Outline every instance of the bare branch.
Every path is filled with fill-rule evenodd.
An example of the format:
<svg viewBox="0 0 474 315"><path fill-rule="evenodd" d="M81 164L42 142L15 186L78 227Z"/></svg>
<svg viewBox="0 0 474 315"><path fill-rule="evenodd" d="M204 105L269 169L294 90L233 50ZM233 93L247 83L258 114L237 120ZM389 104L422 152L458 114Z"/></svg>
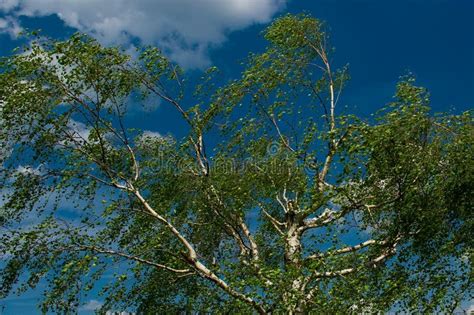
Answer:
<svg viewBox="0 0 474 315"><path fill-rule="evenodd" d="M354 272L358 270L363 267L377 267L378 264L382 262L396 253L396 248L401 237L398 237L389 248L385 249L380 255L366 262L362 265L357 267L348 268L334 271L324 272L314 272L310 277L313 279L317 279L334 277L346 275Z"/></svg>
<svg viewBox="0 0 474 315"><path fill-rule="evenodd" d="M203 277L213 282L230 295L252 306L255 310L261 314L266 314L265 310L262 305L246 295L235 290L228 285L225 281L220 278L202 263L198 258L198 256L193 246L176 228L176 227L162 216L156 212L144 198L137 189L136 189L130 184L128 184L127 190L135 196L145 208L151 214L166 226L171 232L187 249L185 256L186 261Z"/></svg>
<svg viewBox="0 0 474 315"><path fill-rule="evenodd" d="M341 209L338 211L333 210L328 208L326 208L321 215L318 216L313 218L307 219L303 221L303 225L299 228L301 232L302 231L306 231L308 229L320 227L327 225L337 220L342 217L347 213L349 208Z"/></svg>
<svg viewBox="0 0 474 315"><path fill-rule="evenodd" d="M103 254L117 256L136 261L140 263L155 267L159 269L164 269L176 273L181 273L185 274L190 272L190 269L177 269L161 264L145 259L132 255L112 250L108 249L98 248L100 247L92 246L80 245L80 248Z"/></svg>
<svg viewBox="0 0 474 315"><path fill-rule="evenodd" d="M259 259L259 253L258 246L255 240L251 234L249 229L242 218L240 216L238 220L241 228L244 234L247 238L250 244L251 252L253 261L258 261Z"/></svg>
<svg viewBox="0 0 474 315"><path fill-rule="evenodd" d="M278 194L277 193L276 198L277 202L280 204L285 213L288 213L288 210L287 205L284 204L280 198Z"/></svg>
<svg viewBox="0 0 474 315"><path fill-rule="evenodd" d="M138 75L138 77L142 82L146 88L150 90L151 92L167 102L173 105L191 127L195 127L189 115L181 106L178 102L168 95L163 91L161 91L155 87L153 83L148 80L144 76L140 75Z"/></svg>
<svg viewBox="0 0 474 315"><path fill-rule="evenodd" d="M387 241L379 241L372 239L371 239L364 242L358 244L354 246L350 246L330 251L327 252L314 254L307 257L306 259L317 259L325 257L343 254L357 251L369 246L374 245L383 245L387 244Z"/></svg>
<svg viewBox="0 0 474 315"><path fill-rule="evenodd" d="M279 234L283 235L284 234L281 228L286 226L285 223L283 223L279 221L275 218L267 211L266 210L263 204L259 203L261 209L264 214L270 221Z"/></svg>

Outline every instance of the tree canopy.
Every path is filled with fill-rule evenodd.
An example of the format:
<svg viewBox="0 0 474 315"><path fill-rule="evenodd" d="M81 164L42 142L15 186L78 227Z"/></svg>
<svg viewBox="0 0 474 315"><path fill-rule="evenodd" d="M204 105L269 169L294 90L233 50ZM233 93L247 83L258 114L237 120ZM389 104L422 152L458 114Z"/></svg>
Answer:
<svg viewBox="0 0 474 315"><path fill-rule="evenodd" d="M399 81L393 101L370 117L358 117L337 104L349 77L347 68L332 69L332 51L323 23L307 15L286 15L274 21L263 34L268 45L263 53L250 55L240 78L224 81L216 68L209 69L196 87L186 80L187 73L153 46L140 49L138 58L132 58L117 47L104 47L92 38L78 33L64 42L33 35L31 45L1 60L0 66L1 228L0 297L23 292L44 282L46 286L40 308L43 312L75 312L87 291L100 293L105 302L100 311L113 309L130 310L145 314L162 312L269 313L353 313L406 310L418 312L453 311L459 303L472 297L474 146L472 112L453 114L432 114L428 92L408 76ZM186 137L163 136L127 126L131 103L155 101L176 111L186 125Z"/></svg>

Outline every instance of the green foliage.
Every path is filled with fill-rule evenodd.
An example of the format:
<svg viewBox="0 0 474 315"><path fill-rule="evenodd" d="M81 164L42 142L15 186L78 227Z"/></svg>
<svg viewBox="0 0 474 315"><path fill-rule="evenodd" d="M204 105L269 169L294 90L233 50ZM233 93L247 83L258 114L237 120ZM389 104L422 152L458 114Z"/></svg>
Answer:
<svg viewBox="0 0 474 315"><path fill-rule="evenodd" d="M215 67L206 72L188 107L185 101L185 73L154 47L143 48L135 61L117 48L105 48L91 38L78 34L63 42L37 37L21 53L1 59L0 92L1 197L0 209L2 268L0 279L0 298L36 287L40 283L48 284L40 306L42 312L74 313L87 291L100 292L105 303L100 312L111 309L134 310L140 313L182 312L243 313L352 313L403 310L415 312L450 312L472 295L474 146L472 113L431 115L427 90L417 86L411 77L403 77L398 85L394 101L369 120L336 111L339 95L348 79L347 68L332 71L327 36L320 21L305 15L288 15L274 21L263 34L269 45L263 53L250 55L242 76L221 86ZM188 135L181 140L124 127L130 103L148 99L162 102L177 111L187 125ZM220 144L208 148L205 140L212 137Z"/></svg>

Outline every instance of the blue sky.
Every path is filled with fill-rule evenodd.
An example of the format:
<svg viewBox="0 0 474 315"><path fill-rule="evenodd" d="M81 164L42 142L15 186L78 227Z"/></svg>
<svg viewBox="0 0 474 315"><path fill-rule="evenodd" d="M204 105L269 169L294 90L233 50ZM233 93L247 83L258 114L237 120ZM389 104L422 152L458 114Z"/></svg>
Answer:
<svg viewBox="0 0 474 315"><path fill-rule="evenodd" d="M295 13L305 12L327 22L336 51L334 57L335 64L341 66L348 63L352 78L341 100L341 105L348 105L358 114L367 116L391 100L398 77L410 71L415 75L419 83L431 91L433 111L449 111L460 112L472 108L474 103L474 0L287 0L158 0L154 1L138 0L134 1L116 0L63 1L57 0L0 0L0 55L9 55L13 48L23 43L16 35L22 29L42 29L45 34L57 38L65 38L77 30L88 33L97 38L105 45L120 45L131 51L138 44L154 44L164 49L170 57L187 69L194 77L204 68L211 65L219 66L227 77L234 78L238 76L241 69L240 63L249 53L263 50L265 43L260 34L265 26L272 18L288 12ZM181 135L178 118L171 109L165 106L158 106L152 113L138 110L133 113L130 123L163 134ZM38 293L34 292L25 297L12 298L0 303L0 314L35 313L34 305ZM99 298L91 296L85 301L91 307L81 310L84 314L100 303Z"/></svg>

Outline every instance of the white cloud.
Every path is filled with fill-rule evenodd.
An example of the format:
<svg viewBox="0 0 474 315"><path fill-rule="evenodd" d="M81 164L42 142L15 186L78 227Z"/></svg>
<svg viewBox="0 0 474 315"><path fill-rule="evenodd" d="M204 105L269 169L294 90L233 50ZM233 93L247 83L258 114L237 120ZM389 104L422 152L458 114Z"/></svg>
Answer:
<svg viewBox="0 0 474 315"><path fill-rule="evenodd" d="M103 303L97 300L93 299L89 301L81 307L80 308L79 310L82 311L94 311L101 307L103 304Z"/></svg>
<svg viewBox="0 0 474 315"><path fill-rule="evenodd" d="M41 169L42 165L39 166L35 168L36 167L29 166L19 165L16 170L18 173L26 175L29 174L38 176L42 175L42 173Z"/></svg>
<svg viewBox="0 0 474 315"><path fill-rule="evenodd" d="M462 304L454 313L457 311L462 314L470 315L474 314L474 300L470 299L472 300L467 300L462 303Z"/></svg>
<svg viewBox="0 0 474 315"><path fill-rule="evenodd" d="M72 135L76 140L80 142L89 140L88 139L91 131L91 129L83 123L71 119L68 123L68 127L72 133Z"/></svg>
<svg viewBox="0 0 474 315"><path fill-rule="evenodd" d="M17 6L19 1L17 0L0 0L0 10L8 11L16 7Z"/></svg>
<svg viewBox="0 0 474 315"><path fill-rule="evenodd" d="M470 304L469 306L466 310L466 313L469 314L469 315L474 313L474 302L471 302L471 306Z"/></svg>
<svg viewBox="0 0 474 315"><path fill-rule="evenodd" d="M162 138L162 135L159 133L155 131L146 130L142 133L142 137L149 138Z"/></svg>
<svg viewBox="0 0 474 315"><path fill-rule="evenodd" d="M145 130L139 137L137 140L137 145L145 145L149 143L150 142L155 143L155 141L164 141L164 142L172 140L171 136L164 136L158 132L149 130Z"/></svg>
<svg viewBox="0 0 474 315"><path fill-rule="evenodd" d="M283 8L287 0L138 0L134 1L124 0L40 0L0 0L0 9L11 15L35 17L55 14L69 26L93 35L105 44L129 44L131 39L138 39L147 44L157 44L166 50L172 58L188 67L202 67L209 63L207 52L210 47L218 45L225 41L227 32L241 29L256 23L267 23L275 13Z"/></svg>
<svg viewBox="0 0 474 315"><path fill-rule="evenodd" d="M22 30L23 30L16 19L9 16L2 18L0 18L0 34L5 33L3 34L7 34L13 39L17 38L17 37ZM1 1L0 4L1 6Z"/></svg>

